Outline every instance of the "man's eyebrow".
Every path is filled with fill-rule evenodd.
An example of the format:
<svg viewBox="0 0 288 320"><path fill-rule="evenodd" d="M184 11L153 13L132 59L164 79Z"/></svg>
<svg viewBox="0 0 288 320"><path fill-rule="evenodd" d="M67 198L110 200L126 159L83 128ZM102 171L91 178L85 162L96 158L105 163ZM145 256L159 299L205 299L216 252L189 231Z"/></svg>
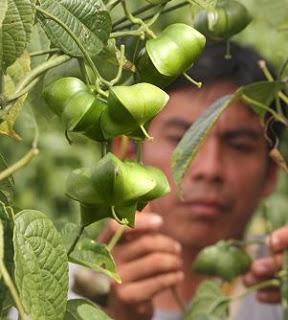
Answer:
<svg viewBox="0 0 288 320"><path fill-rule="evenodd" d="M225 138L227 139L240 138L250 138L254 140L258 140L262 138L263 137L263 133L261 130L252 128L241 127L239 128L233 128L225 130L221 135Z"/></svg>
<svg viewBox="0 0 288 320"><path fill-rule="evenodd" d="M192 123L187 121L183 119L177 118L173 118L168 120L163 124L163 128L167 129L170 128L177 128L187 130L192 124Z"/></svg>

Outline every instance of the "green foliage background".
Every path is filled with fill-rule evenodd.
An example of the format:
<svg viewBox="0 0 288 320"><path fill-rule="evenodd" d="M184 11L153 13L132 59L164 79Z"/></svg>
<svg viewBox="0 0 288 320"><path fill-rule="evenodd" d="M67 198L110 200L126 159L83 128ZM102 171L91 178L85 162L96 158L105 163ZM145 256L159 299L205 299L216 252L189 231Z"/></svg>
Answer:
<svg viewBox="0 0 288 320"><path fill-rule="evenodd" d="M39 143L40 155L25 168L15 174L16 192L15 205L21 208L33 208L44 212L51 216L59 228L65 220L76 221L78 216L78 206L64 195L65 180L71 169L92 164L99 158L99 149L97 144L85 138L76 135L70 136L74 143L70 146L64 135L63 128L58 118L50 113L40 94L43 88L43 84L65 75L81 76L76 60L71 61L48 73L31 93L26 101L21 115L16 123L16 130L22 138L22 142L16 143L10 137L0 136L1 152L11 165L29 150L34 134L34 128L32 118L32 112L37 114L38 124L40 135ZM241 0L247 7L255 19L250 26L234 39L246 45L253 45L266 58L275 64L278 69L288 54L288 0ZM194 12L185 7L170 14L163 15L156 27L156 31L168 24L180 20L192 25ZM272 199L273 208L284 210L288 207L287 193L288 189L287 177L281 177L278 192L275 197L282 198L280 202ZM45 34L39 38L35 37L28 50L36 52L40 42L45 43ZM131 5L135 9L146 2L142 0L132 0ZM116 15L120 17L123 13L120 10ZM33 58L33 64L37 63L37 58ZM288 150L288 145L284 144L283 148Z"/></svg>

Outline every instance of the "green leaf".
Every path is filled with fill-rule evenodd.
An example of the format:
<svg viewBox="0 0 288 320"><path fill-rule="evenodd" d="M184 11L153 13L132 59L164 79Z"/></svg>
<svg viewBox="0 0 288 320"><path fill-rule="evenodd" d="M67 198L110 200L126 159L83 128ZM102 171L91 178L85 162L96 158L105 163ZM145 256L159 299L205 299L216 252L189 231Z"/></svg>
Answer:
<svg viewBox="0 0 288 320"><path fill-rule="evenodd" d="M227 107L234 101L235 97L234 95L227 95L220 98L211 105L193 124L184 135L179 143L175 149L173 153L172 161L172 165L173 175L178 188L180 187L182 179L189 167L192 161L195 157L201 146L204 142L218 119Z"/></svg>
<svg viewBox="0 0 288 320"><path fill-rule="evenodd" d="M7 211L7 209L4 204L5 203L0 202L0 221L3 229L4 237L4 241L2 240L0 241L2 249L4 246L4 263L11 277L13 271L14 264L13 260L13 256L14 254L12 238L13 238L13 229L12 222ZM1 278L0 283L0 315L1 317L1 312L5 305L5 301L6 303L9 296L9 292L7 290L6 286L2 280ZM1 259L3 260L3 254Z"/></svg>
<svg viewBox="0 0 288 320"><path fill-rule="evenodd" d="M41 8L42 9L59 19L74 33L90 55L93 56L97 55L107 43L111 30L111 18L102 1L100 0L88 0L84 1L80 0L40 0ZM82 53L76 43L66 31L58 24L45 16L41 14L39 15L40 21L49 38L54 45L61 48L66 53L73 56L82 56Z"/></svg>
<svg viewBox="0 0 288 320"><path fill-rule="evenodd" d="M5 203L7 204L12 202L14 195L14 181L12 177L11 176L7 178L0 181L0 194L1 192L0 201L6 202ZM5 160L1 154L0 155L0 172L6 169L7 168L7 164Z"/></svg>
<svg viewBox="0 0 288 320"><path fill-rule="evenodd" d="M29 315L31 320L44 320L48 319L54 320L63 319L65 313L68 288L68 262L65 248L58 233L51 220L42 213L38 211L30 210L23 210L17 214L15 218L14 235L13 239L15 254L14 258L15 262L15 279L20 295L21 299L26 311Z"/></svg>
<svg viewBox="0 0 288 320"><path fill-rule="evenodd" d="M44 31L40 26L38 23L33 26L32 30L31 39L28 45L27 49L29 53L30 53L49 50L50 48L50 42ZM31 67L34 68L38 65L44 62L48 59L48 54L44 54L46 55L42 55L36 56L31 58ZM39 91L38 94L39 96Z"/></svg>
<svg viewBox="0 0 288 320"><path fill-rule="evenodd" d="M25 50L21 57L16 60L14 64L7 69L7 73L4 77L4 93L6 96L13 95L15 92L17 83L30 71L30 57ZM17 99L16 101L5 117L5 121L0 124L0 134L7 135L13 137L17 140L21 140L21 137L14 131L13 127L16 120L18 116L21 111L26 98L28 94L26 94Z"/></svg>
<svg viewBox="0 0 288 320"><path fill-rule="evenodd" d="M199 287L192 301L192 303L189 307L184 317L184 320L193 320L197 319L202 320L215 319L214 317L221 319L226 319L228 314L228 305L229 301L227 300L227 296L225 296L221 288L221 284L213 281L204 281ZM206 318L208 314L210 317Z"/></svg>
<svg viewBox="0 0 288 320"><path fill-rule="evenodd" d="M8 0L8 8L0 30L0 70L2 69L5 71L23 52L27 45L29 41L33 23L34 19L33 12L31 4L29 0ZM1 6L0 11L1 13Z"/></svg>
<svg viewBox="0 0 288 320"><path fill-rule="evenodd" d="M8 8L8 4L7 0L1 0L0 5L0 29L2 26L2 24L6 14L6 12Z"/></svg>
<svg viewBox="0 0 288 320"><path fill-rule="evenodd" d="M77 225L69 222L70 223L66 223L64 227L61 230L61 235L65 246L67 251L67 253L77 238L79 234L81 229L81 225Z"/></svg>
<svg viewBox="0 0 288 320"><path fill-rule="evenodd" d="M245 103L249 104L258 115L263 118L267 110L261 108L253 103L253 101L262 104L268 108L272 102L275 98L277 92L285 88L285 83L280 81L270 81L272 82L264 81L260 81L240 88L236 92L240 94L240 99ZM247 96L251 102L251 103L247 100Z"/></svg>
<svg viewBox="0 0 288 320"><path fill-rule="evenodd" d="M85 239L80 240L76 247L69 257L69 261L73 262L92 269L98 272L104 273L115 280L119 283L121 282L120 277L117 272L114 260L111 254L107 249L105 245L96 242L90 239Z"/></svg>
<svg viewBox="0 0 288 320"><path fill-rule="evenodd" d="M89 301L81 299L72 299L74 300L69 300L67 304L67 309L65 315L64 320L111 320L111 318L102 311L101 308Z"/></svg>

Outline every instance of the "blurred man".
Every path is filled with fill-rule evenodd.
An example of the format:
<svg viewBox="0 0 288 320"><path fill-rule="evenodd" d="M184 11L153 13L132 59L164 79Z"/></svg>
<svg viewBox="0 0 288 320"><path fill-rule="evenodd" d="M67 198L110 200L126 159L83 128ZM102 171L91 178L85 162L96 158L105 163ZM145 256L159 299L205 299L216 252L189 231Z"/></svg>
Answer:
<svg viewBox="0 0 288 320"><path fill-rule="evenodd" d="M176 287L181 298L186 304L191 300L198 286L204 277L191 272L191 264L201 249L222 239L242 239L245 228L260 200L269 195L274 189L276 181L276 166L268 155L268 148L260 121L253 111L239 101L234 103L220 118L189 169L183 181L182 187L184 201L178 198L171 170L171 157L173 151L185 132L198 117L216 100L224 95L231 94L241 86L255 81L264 80L262 74L257 65L258 57L253 51L232 45L232 60L225 60L225 46L216 44L209 47L192 69L190 74L204 83L202 89L197 89L179 78L169 89L170 100L166 108L152 121L149 132L154 138L154 142L145 142L143 146L143 163L161 168L165 173L170 183L172 191L168 195L151 202L145 213L137 214L136 228L125 233L113 252L119 272L123 281L121 286L113 282L107 310L116 320L181 320L181 312L171 292L171 287ZM269 257L255 260L249 273L245 278L246 285L251 285L270 277L281 267L282 259L281 251L288 245L288 230L284 228L274 233L270 247L275 253L276 259ZM281 319L281 312L280 308L260 304L253 300L244 302L244 309L249 313L242 317L244 312L238 312L237 320ZM266 302L279 302L279 292L273 288L258 293L257 299ZM113 222L102 236L102 241L109 241L118 226Z"/></svg>

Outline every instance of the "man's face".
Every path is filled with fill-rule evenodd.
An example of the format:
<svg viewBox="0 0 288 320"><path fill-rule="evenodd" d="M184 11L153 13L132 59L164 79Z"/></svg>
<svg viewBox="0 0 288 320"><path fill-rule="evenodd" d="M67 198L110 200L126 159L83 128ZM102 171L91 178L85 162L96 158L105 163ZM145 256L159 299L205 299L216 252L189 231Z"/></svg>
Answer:
<svg viewBox="0 0 288 320"><path fill-rule="evenodd" d="M263 135L263 130L257 117L245 106L241 102L237 102L229 108L220 118L194 160L183 181L182 188L184 201L179 199L176 192L176 187L172 177L171 162L172 153L184 133L208 106L221 96L234 92L238 88L231 82L219 82L201 89L187 88L178 89L170 94L170 100L165 109L152 122L149 132L154 138L154 142L146 142L143 147L143 163L157 166L164 171L170 183L172 191L167 195L152 202L151 210L160 214L164 217L164 223L163 232L173 237L184 245L199 248L213 243L224 238L239 238L242 234L246 225L260 198L270 193L273 189L275 177L275 171L273 167L268 165L267 149Z"/></svg>

